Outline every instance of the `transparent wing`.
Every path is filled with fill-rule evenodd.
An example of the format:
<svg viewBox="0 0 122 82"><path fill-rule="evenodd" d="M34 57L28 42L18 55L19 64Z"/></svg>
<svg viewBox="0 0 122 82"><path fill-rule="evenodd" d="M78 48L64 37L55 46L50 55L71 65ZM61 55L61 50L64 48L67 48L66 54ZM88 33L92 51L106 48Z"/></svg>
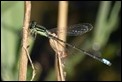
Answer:
<svg viewBox="0 0 122 82"><path fill-rule="evenodd" d="M82 23L84 24L77 24L70 26L67 30L67 35L70 36L74 36L83 35L85 33L90 31L91 29L92 31L93 26L91 24L87 23ZM52 28L54 29L50 29L49 31L57 34L57 32L61 32L64 30L58 31L57 30L57 28Z"/></svg>

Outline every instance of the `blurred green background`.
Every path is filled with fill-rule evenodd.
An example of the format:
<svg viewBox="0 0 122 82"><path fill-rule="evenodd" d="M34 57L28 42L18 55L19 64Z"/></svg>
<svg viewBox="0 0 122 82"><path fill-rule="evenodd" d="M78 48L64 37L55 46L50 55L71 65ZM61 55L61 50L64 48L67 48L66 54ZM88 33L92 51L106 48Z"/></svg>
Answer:
<svg viewBox="0 0 122 82"><path fill-rule="evenodd" d="M92 31L82 36L73 37L69 37L67 38L67 42L77 46L79 48L84 49L92 53L93 54L100 55L105 58L111 61L112 65L111 67L107 66L100 62L90 57L83 55L83 53L80 53L70 48L68 48L68 52L70 53L69 58L68 56L65 70L67 71L67 75L66 80L77 81L121 81L121 2L119 1L70 1L69 3L68 14L68 26L79 23L91 23L94 27ZM1 1L1 80L10 81L14 81L18 80L19 59L21 46L21 37L22 39L21 33L23 24L24 12L24 2L22 1ZM30 54L34 64L36 68L37 74L35 80L44 81L52 80L50 81L57 80L55 79L54 58L54 52L51 48L47 38L37 35L37 37L35 38L30 37L30 44L29 42L30 48ZM48 29L54 28L57 27L58 11L58 5L59 5L57 1L32 1L32 5L31 20L33 20L44 26ZM29 66L28 71L28 81L31 77L32 70L31 68L30 63L27 65Z"/></svg>

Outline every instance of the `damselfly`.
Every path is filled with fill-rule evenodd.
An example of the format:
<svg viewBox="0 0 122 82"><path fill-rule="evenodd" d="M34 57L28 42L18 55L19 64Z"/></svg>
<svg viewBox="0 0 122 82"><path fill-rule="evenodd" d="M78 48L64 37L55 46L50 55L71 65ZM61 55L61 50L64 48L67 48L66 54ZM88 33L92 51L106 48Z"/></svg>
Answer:
<svg viewBox="0 0 122 82"><path fill-rule="evenodd" d="M82 49L80 49L62 40L56 37L51 34L53 31L52 29L52 32L48 30L44 27L40 25L39 26L36 22L32 21L30 24L30 28L32 33L34 34L38 34L52 39L57 40L61 42L66 43L64 44L80 52L84 53L84 54L89 56L97 60L98 60L103 63L109 66L111 66L111 62L104 58L91 54L88 52ZM82 23L84 24L79 24L73 25L67 30L67 34L71 36L75 36L84 34L85 33L90 31L91 29L92 31L93 26L91 24L87 23Z"/></svg>

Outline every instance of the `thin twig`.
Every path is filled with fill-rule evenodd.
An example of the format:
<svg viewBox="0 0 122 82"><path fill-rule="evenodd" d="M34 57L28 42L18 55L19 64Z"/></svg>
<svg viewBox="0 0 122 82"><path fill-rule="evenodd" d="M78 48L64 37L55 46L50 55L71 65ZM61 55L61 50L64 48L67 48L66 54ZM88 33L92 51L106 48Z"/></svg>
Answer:
<svg viewBox="0 0 122 82"><path fill-rule="evenodd" d="M31 8L31 2L29 1L25 1L25 16L23 29L23 33L22 46L21 54L20 59L19 73L19 81L26 81L27 65L28 61L28 59L26 53L26 51L24 50L27 50L28 42L28 29L30 20ZM24 48L25 48L25 49L24 49Z"/></svg>
<svg viewBox="0 0 122 82"><path fill-rule="evenodd" d="M55 59L56 63L55 61L56 69L57 71L58 69L57 74L58 74L57 77L58 79L56 80L60 81L64 81L66 79L64 77L63 64L61 60L62 56L61 58L63 52L61 51L60 50L58 46L59 46L59 44L62 46L64 46L57 41L54 39L50 39L49 42L50 40L50 44L54 51L55 51L56 55L55 54L56 58L55 57L56 61ZM56 37L58 37L54 34L51 34Z"/></svg>
<svg viewBox="0 0 122 82"><path fill-rule="evenodd" d="M54 39L50 39L49 42L50 40L50 44L54 51L55 51L56 55L55 54L56 58L55 59L57 60L54 60L58 62L55 62L56 68L56 70L60 70L56 72L58 73L57 77L58 79L57 80L61 81L59 80L64 81L63 68L62 66L63 64L61 60L62 56L61 58L63 52L61 51L60 50L58 46L59 46L59 44L64 47L63 45ZM56 34L51 34L56 37L57 37Z"/></svg>
<svg viewBox="0 0 122 82"><path fill-rule="evenodd" d="M33 80L36 74L35 68L30 57L29 53L27 49L23 47L25 50L27 54L29 60L32 68L33 70L32 77L30 81L34 81Z"/></svg>

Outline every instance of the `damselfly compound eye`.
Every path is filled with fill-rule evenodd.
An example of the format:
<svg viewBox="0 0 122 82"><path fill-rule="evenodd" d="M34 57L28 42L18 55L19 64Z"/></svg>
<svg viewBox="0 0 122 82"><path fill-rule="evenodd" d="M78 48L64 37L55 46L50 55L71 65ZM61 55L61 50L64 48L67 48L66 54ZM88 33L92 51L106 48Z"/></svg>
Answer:
<svg viewBox="0 0 122 82"><path fill-rule="evenodd" d="M29 28L31 29L36 27L37 23L35 21L31 21L30 24Z"/></svg>

